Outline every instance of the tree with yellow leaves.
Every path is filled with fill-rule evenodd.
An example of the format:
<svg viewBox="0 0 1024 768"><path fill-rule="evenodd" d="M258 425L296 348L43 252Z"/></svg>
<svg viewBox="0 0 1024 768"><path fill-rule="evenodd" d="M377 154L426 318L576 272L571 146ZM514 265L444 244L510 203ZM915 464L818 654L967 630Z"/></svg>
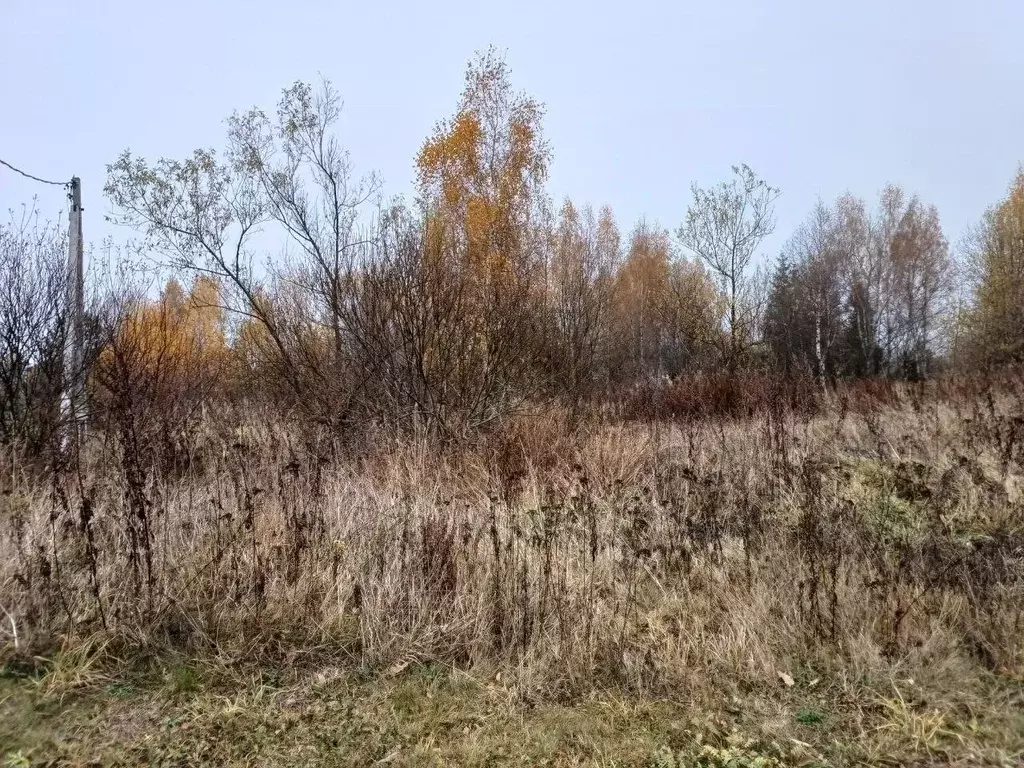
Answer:
<svg viewBox="0 0 1024 768"><path fill-rule="evenodd" d="M542 222L547 207L543 189L551 153L542 131L543 107L535 100L513 90L509 68L493 48L475 58L468 66L461 100L454 116L438 124L432 136L424 143L417 158L420 201L427 214L429 225L440 229L445 239L457 241L466 264L488 276L524 267L537 243L537 226Z"/></svg>
<svg viewBox="0 0 1024 768"><path fill-rule="evenodd" d="M507 64L492 49L470 61L461 98L454 116L438 124L417 155L421 233L398 236L393 250L378 254L378 263L361 278L361 284L373 288L374 300L391 304L386 323L363 324L364 319L383 317L363 303L365 311L355 324L373 330L361 347L386 350L387 360L377 360L374 367L394 373L398 387L388 398L410 402L409 411L448 432L467 424L484 424L533 397L542 386L544 349L540 319L544 314L544 271L548 240L548 207L543 188L550 153L541 128L542 106L513 89ZM402 343L382 343L396 335Z"/></svg>
<svg viewBox="0 0 1024 768"><path fill-rule="evenodd" d="M703 368L717 362L724 342L723 323L729 304L715 285L710 273L699 261L678 256L672 261L669 277L668 326L670 330L668 367L673 376L687 369Z"/></svg>
<svg viewBox="0 0 1024 768"><path fill-rule="evenodd" d="M1005 199L988 211L980 225L968 240L967 265L974 296L974 305L967 319L966 339L970 349L969 357L978 362L994 364L1024 361L1024 167L1018 171Z"/></svg>
<svg viewBox="0 0 1024 768"><path fill-rule="evenodd" d="M121 331L124 343L140 350L139 365L152 367L164 362L186 369L202 369L204 374L213 375L223 360L226 349L223 312L220 302L220 290L215 280L207 276L198 276L187 295L177 279L171 277L158 301L140 303L128 316Z"/></svg>
<svg viewBox="0 0 1024 768"><path fill-rule="evenodd" d="M669 338L668 320L670 295L671 249L668 233L642 220L632 231L626 257L618 274L616 287L619 337L628 370L632 372L649 371L656 375L665 373L663 353Z"/></svg>
<svg viewBox="0 0 1024 768"><path fill-rule="evenodd" d="M616 334L619 348L617 377L628 379L641 375L672 376L707 363L722 340L722 322L726 307L723 295L716 288L707 270L698 262L674 253L668 232L642 220L632 232L626 257L616 277Z"/></svg>
<svg viewBox="0 0 1024 768"><path fill-rule="evenodd" d="M177 279L171 278L157 300L137 299L126 301L117 321L109 328L107 343L99 356L95 376L107 405L122 409L143 400L167 412L195 405L221 382L221 376L227 357L224 317L218 283L210 276L198 276L187 294Z"/></svg>

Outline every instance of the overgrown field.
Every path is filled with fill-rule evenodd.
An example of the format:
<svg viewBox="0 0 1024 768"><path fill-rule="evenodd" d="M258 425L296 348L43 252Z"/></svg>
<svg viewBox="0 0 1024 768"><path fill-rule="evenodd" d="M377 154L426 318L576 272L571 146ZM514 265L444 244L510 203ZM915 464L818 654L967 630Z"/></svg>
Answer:
<svg viewBox="0 0 1024 768"><path fill-rule="evenodd" d="M1024 755L1024 385L1013 379L997 388L916 387L879 399L843 396L805 416L780 404L741 418L640 421L595 417L574 428L551 411L522 417L474 443L444 450L429 441L367 436L357 450L260 413L210 415L201 431L130 453L94 434L60 472L39 472L8 457L0 503L0 596L4 670L0 684L0 750L10 765L62 764L433 765L1017 765Z"/></svg>

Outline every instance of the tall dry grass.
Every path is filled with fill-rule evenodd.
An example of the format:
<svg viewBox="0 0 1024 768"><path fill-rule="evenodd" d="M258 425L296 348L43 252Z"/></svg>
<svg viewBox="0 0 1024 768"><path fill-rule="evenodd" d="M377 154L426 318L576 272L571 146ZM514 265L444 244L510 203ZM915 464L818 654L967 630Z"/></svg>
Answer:
<svg viewBox="0 0 1024 768"><path fill-rule="evenodd" d="M428 659L502 671L550 694L613 685L641 691L706 689L707 681L755 685L777 681L778 672L809 666L863 675L878 667L945 670L952 679L969 669L1024 675L1024 431L1022 390L1011 383L985 396L953 388L910 391L881 398L842 396L815 411L778 406L737 418L590 422L575 428L556 410L522 417L457 449L441 451L430 440L369 436L359 451L267 413L226 411L206 418L203 427L146 454L126 455L118 442L94 433L75 462L42 475L6 456L0 507L0 601L10 620L0 629L5 655L28 654L101 637L110 652L171 647L230 660L300 660L328 653L383 668Z"/></svg>

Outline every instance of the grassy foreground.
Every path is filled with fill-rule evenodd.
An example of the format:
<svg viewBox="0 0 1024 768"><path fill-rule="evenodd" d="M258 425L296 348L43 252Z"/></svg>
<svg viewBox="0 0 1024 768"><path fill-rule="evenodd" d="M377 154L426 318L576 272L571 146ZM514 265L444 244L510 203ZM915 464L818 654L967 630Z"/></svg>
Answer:
<svg viewBox="0 0 1024 768"><path fill-rule="evenodd" d="M0 736L6 766L66 765L399 766L661 766L1019 765L1024 753L1024 683L993 679L965 680L962 687L938 688L942 673L934 679L825 677L809 669L780 672L777 685L742 690L723 685L717 697L682 689L674 699L596 692L565 702L546 701L505 683L501 674L473 675L438 665L418 663L376 672L341 666L304 669L247 668L160 658L128 670L99 670L78 650L36 669L6 667L0 680Z"/></svg>
<svg viewBox="0 0 1024 768"><path fill-rule="evenodd" d="M887 403L846 401L811 416L780 408L739 420L597 423L573 431L549 413L526 420L461 453L441 455L424 442L399 443L358 456L332 451L281 424L252 422L243 432L210 430L197 436L188 464L169 465L91 443L78 471L44 478L13 467L0 498L0 756L6 765L685 766L1021 765L1024 760L1024 381L1012 380L1002 391L916 391Z"/></svg>

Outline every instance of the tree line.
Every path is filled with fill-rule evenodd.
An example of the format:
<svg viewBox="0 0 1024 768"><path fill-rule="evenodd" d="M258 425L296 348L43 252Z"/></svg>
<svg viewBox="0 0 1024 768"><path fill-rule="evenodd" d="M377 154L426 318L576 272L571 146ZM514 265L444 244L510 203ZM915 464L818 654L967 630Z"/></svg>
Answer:
<svg viewBox="0 0 1024 768"><path fill-rule="evenodd" d="M88 360L92 410L136 429L141 411L188 415L218 399L271 403L331 425L385 424L454 436L488 425L526 405L559 401L574 414L603 395L643 382L742 371L814 379L823 389L846 377L925 378L947 368L1019 363L1024 352L1024 171L954 254L934 207L897 186L886 187L873 204L850 195L817 203L771 266L760 249L776 225L774 206L780 192L744 165L718 186L692 188L691 199L674 232L643 220L623 232L610 209L552 202L545 189L552 151L543 134L543 105L514 89L506 63L491 50L471 61L457 110L437 125L416 156L417 194L413 201L385 201L376 176L358 177L336 133L342 102L330 82L286 88L274 115L255 108L229 117L225 151L201 149L180 160L147 161L126 151L109 166L105 191L118 220L145 235L144 254L172 276L156 299L125 272L92 295ZM23 220L0 229L0 441L29 436L38 441L55 419L53 404L62 387L62 346L65 341L63 235L55 229ZM259 258L273 237L281 246L272 259Z"/></svg>

